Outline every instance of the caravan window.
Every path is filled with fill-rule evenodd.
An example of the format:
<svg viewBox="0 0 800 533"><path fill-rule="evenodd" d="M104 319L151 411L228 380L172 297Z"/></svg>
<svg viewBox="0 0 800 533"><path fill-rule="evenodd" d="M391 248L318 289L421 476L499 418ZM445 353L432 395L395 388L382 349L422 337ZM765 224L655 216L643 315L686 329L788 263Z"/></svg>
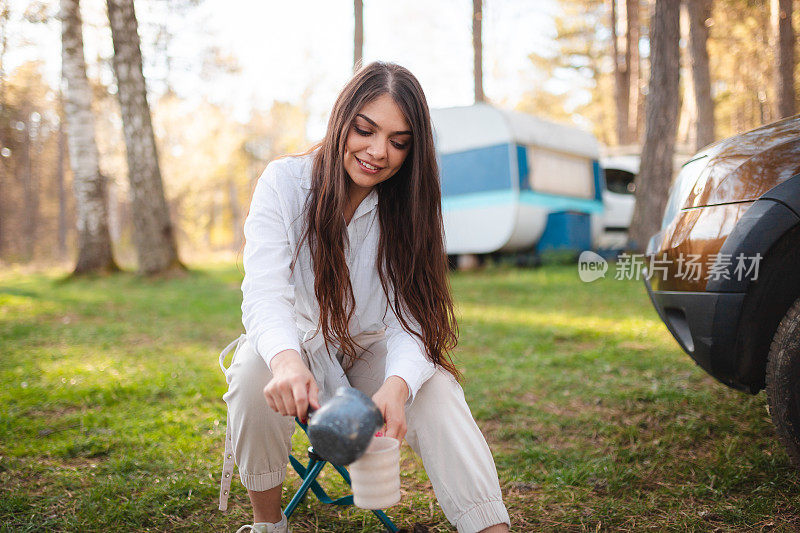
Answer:
<svg viewBox="0 0 800 533"><path fill-rule="evenodd" d="M537 147L528 147L527 152L529 171L529 184L533 191L564 196L592 199L595 195L592 162L588 159Z"/></svg>

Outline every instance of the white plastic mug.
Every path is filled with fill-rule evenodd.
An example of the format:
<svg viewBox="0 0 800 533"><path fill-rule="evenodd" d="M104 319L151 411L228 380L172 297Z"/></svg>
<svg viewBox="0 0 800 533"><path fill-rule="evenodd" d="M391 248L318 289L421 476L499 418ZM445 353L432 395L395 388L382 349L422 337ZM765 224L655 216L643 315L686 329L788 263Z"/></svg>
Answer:
<svg viewBox="0 0 800 533"><path fill-rule="evenodd" d="M348 466L352 484L354 503L357 507L370 510L385 509L399 502L400 498L399 440L389 437L374 437L363 456Z"/></svg>

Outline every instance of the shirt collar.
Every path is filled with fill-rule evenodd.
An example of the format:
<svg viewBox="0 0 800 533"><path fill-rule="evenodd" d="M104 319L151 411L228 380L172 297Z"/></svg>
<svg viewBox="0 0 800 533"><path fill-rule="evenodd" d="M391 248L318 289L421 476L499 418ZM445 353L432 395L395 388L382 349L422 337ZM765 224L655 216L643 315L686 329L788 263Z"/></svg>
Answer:
<svg viewBox="0 0 800 533"><path fill-rule="evenodd" d="M374 186L369 194L364 198L357 208L352 218L356 218L372 210L376 207L379 198L377 190ZM305 173L301 178L301 187L308 190L311 190L311 177L310 173Z"/></svg>
<svg viewBox="0 0 800 533"><path fill-rule="evenodd" d="M353 216L354 219L368 212L373 210L377 205L379 196L377 190L374 186L370 192L362 201L357 208Z"/></svg>

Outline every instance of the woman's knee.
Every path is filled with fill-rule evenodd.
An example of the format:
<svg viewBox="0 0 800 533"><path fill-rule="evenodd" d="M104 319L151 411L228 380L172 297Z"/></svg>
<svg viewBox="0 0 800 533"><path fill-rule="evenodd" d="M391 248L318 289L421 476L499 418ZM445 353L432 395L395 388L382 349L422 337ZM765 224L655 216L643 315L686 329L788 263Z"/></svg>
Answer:
<svg viewBox="0 0 800 533"><path fill-rule="evenodd" d="M471 413L465 399L463 390L455 378L444 369L437 367L436 372L420 388L406 412L409 432L407 439L412 446L418 432L431 433L447 432L447 428L459 426L466 422L474 424Z"/></svg>
<svg viewBox="0 0 800 533"><path fill-rule="evenodd" d="M442 368L437 366L436 371L420 388L412 403L411 408L420 409L436 408L436 406L457 405L466 404L463 390L458 382L449 372ZM428 407L424 406L428 403Z"/></svg>
<svg viewBox="0 0 800 533"><path fill-rule="evenodd" d="M285 417L274 411L268 406L263 390L272 378L272 374L262 357L255 352L250 343L245 341L241 344L225 374L229 390L222 396L228 407L228 422L231 426L231 431L237 465L246 472L259 472L271 470L272 466L282 464L288 457L289 440L294 429L293 417Z"/></svg>
<svg viewBox="0 0 800 533"><path fill-rule="evenodd" d="M266 407L266 401L262 391L272 378L272 374L263 358L257 354L249 341L244 341L239 347L235 354L231 364L225 372L228 390L222 398L230 405L232 400L238 397L251 400L245 403L250 404L254 398L261 398Z"/></svg>

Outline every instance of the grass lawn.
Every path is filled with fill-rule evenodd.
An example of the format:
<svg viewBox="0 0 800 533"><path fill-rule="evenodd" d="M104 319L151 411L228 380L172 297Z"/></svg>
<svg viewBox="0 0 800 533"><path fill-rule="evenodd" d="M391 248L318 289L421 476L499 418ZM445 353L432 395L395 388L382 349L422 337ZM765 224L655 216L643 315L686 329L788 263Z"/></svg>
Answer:
<svg viewBox="0 0 800 533"><path fill-rule="evenodd" d="M753 397L725 388L701 371L678 347L659 320L640 283L607 279L581 284L575 266L549 266L529 271L500 266L451 276L460 316L460 342L456 357L466 376L463 384L468 401L493 450L515 531L612 530L800 530L800 478L775 438L762 394ZM216 510L225 423L225 381L216 361L219 351L240 333L240 272L233 266L203 265L181 279L146 281L130 275L62 282L63 273L0 272L0 531L232 531L251 520L246 492L236 477L227 514ZM398 525L412 531L416 523L433 531L452 531L433 496L419 459L405 445L402 460L404 498L388 512ZM327 507L308 497L292 519L294 531L378 531L380 525L368 511ZM285 498L299 485L296 475L290 474ZM295 433L294 449L300 456L306 443ZM330 474L326 482L342 488Z"/></svg>

